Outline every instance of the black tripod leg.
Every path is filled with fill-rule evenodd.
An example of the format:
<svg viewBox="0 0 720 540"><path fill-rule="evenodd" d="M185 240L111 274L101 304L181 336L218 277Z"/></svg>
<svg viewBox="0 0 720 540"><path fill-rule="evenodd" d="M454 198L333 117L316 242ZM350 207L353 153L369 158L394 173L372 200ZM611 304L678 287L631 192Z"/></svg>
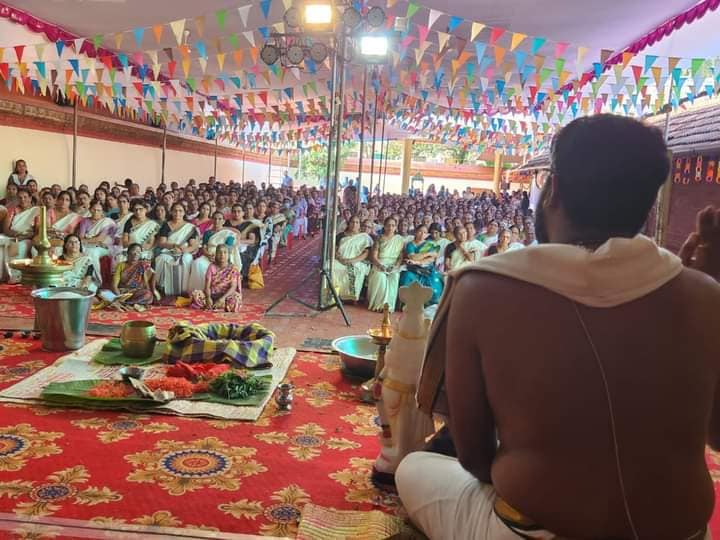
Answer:
<svg viewBox="0 0 720 540"><path fill-rule="evenodd" d="M296 299L292 297L294 292L300 290L315 274L311 273L302 279L298 285L286 293L281 297L273 302L264 312L267 316L275 307L285 300L291 298Z"/></svg>
<svg viewBox="0 0 720 540"><path fill-rule="evenodd" d="M350 328L351 324L349 317L346 312L342 301L337 294L337 293L328 274L324 268L320 270L321 275L325 280L328 288L331 294L336 305L340 311L346 324Z"/></svg>

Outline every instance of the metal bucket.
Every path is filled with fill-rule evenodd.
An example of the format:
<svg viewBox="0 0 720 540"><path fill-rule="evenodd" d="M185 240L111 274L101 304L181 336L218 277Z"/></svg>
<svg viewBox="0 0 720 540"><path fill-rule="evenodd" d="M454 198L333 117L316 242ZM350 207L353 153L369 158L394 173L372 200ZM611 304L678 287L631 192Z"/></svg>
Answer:
<svg viewBox="0 0 720 540"><path fill-rule="evenodd" d="M95 294L87 290L68 287L51 287L36 290L31 293L34 303L36 315L36 324L41 333L43 348L50 351L59 351L76 350L82 347L85 343L89 314Z"/></svg>

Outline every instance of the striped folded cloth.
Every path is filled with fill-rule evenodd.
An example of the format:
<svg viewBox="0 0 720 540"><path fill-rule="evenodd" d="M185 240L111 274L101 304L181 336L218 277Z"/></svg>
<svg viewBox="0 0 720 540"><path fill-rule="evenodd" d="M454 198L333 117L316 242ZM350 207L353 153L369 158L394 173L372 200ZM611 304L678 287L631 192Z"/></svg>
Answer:
<svg viewBox="0 0 720 540"><path fill-rule="evenodd" d="M245 325L231 324L207 324L193 325L185 323L180 323L169 329L166 351L162 358L166 363L173 364L181 361L187 363L218 362L229 361L248 368L266 368L271 366L269 359L273 350L275 334L257 322Z"/></svg>

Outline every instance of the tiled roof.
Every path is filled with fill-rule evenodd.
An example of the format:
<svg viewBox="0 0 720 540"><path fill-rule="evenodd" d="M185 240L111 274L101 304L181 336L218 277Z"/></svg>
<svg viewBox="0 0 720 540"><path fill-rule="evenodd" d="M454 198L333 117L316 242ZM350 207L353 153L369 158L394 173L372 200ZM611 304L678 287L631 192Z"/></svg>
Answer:
<svg viewBox="0 0 720 540"><path fill-rule="evenodd" d="M668 147L675 154L683 154L705 152L715 150L720 151L720 104L714 104L674 114L671 114L668 132ZM647 120L652 124L664 129L665 123L665 115L659 115Z"/></svg>

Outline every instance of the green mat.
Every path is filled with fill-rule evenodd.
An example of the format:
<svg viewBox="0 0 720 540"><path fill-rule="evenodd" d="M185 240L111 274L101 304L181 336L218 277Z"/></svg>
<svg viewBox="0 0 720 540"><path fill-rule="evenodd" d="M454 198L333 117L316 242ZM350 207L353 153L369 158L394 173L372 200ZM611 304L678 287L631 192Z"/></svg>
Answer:
<svg viewBox="0 0 720 540"><path fill-rule="evenodd" d="M132 365L139 366L153 364L161 361L166 346L165 342L157 342L153 354L148 358L134 358L123 355L121 344L119 338L114 338L109 340L93 358L94 362L105 365Z"/></svg>
<svg viewBox="0 0 720 540"><path fill-rule="evenodd" d="M58 383L50 383L42 390L41 399L60 405L89 407L90 408L115 409L131 407L153 408L164 404L149 399L137 396L132 396L121 398L101 398L89 396L88 392L97 385L108 381L94 379L96 380L83 380ZM259 406L270 392L272 381L272 375L257 376L263 383L261 391L256 394L245 399L226 399L210 393L201 393L187 399L191 401L201 401L236 406Z"/></svg>

